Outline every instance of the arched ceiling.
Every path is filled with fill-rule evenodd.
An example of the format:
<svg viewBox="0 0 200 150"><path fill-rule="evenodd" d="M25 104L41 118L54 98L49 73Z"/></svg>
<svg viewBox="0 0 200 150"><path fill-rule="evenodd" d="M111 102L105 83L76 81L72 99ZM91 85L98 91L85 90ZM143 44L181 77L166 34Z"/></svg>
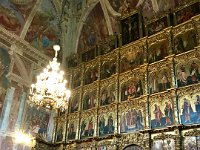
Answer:
<svg viewBox="0 0 200 150"><path fill-rule="evenodd" d="M0 7L0 25L11 32L17 35L45 54L51 57L53 56L52 44L61 44L63 50L64 58L71 53L81 52L91 46L102 40L107 36L112 35L115 33L119 33L119 23L120 17L125 15L136 9L141 11L146 22L153 17L159 15L165 11L171 10L184 1L178 0L1 0Z"/></svg>

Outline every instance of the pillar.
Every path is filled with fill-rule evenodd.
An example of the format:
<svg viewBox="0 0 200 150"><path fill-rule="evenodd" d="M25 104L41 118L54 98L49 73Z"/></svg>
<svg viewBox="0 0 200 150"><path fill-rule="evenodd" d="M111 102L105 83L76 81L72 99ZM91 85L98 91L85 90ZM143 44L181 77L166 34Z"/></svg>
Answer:
<svg viewBox="0 0 200 150"><path fill-rule="evenodd" d="M10 87L12 88L7 89L7 91L4 104L3 109L2 116L0 122L0 128L1 132L6 132L7 127L9 122L9 117L12 104L14 93L15 92L15 88L14 87Z"/></svg>

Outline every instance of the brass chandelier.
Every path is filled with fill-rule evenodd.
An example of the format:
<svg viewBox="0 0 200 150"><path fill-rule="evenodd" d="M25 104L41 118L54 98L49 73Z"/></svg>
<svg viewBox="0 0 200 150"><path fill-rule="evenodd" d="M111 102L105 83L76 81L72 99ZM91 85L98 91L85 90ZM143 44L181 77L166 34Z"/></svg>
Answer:
<svg viewBox="0 0 200 150"><path fill-rule="evenodd" d="M69 91L66 87L67 80L64 79L64 71L60 70L60 63L57 62L57 57L59 49L60 51L60 46L58 45L54 45L53 47L55 52L55 56L53 59L46 68L44 68L43 72L38 75L37 77L37 81L36 83L31 85L29 97L29 102L32 104L37 105L35 106L46 108L52 110L50 109L55 109L66 110L70 95L70 89Z"/></svg>

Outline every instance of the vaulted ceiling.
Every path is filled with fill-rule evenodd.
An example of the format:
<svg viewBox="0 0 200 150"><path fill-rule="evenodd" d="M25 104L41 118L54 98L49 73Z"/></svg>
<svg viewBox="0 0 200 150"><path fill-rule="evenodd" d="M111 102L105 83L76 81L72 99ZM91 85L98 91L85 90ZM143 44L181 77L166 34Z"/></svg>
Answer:
<svg viewBox="0 0 200 150"><path fill-rule="evenodd" d="M147 21L153 17L157 16L161 13L172 10L182 2L179 0L1 0L0 7L0 25L9 31L17 35L45 54L52 57L54 53L52 49L52 45L59 44L62 46L63 56L59 56L64 58L68 56L72 53L81 52L103 40L104 40L110 35L116 34L120 32L119 25L120 17L124 16L134 10L138 10L142 12L145 21Z"/></svg>

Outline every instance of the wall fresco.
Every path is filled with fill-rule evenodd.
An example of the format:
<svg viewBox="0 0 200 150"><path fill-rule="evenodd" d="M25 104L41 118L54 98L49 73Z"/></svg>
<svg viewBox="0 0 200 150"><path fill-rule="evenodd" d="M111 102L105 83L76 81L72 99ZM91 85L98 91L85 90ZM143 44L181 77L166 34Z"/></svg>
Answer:
<svg viewBox="0 0 200 150"><path fill-rule="evenodd" d="M83 26L81 34L79 38L78 51L78 53L88 49L96 44L100 41L105 40L105 39L108 35L108 31L106 23L104 16L104 14L101 7L100 3L95 6L95 7L90 13L85 22L85 25Z"/></svg>

